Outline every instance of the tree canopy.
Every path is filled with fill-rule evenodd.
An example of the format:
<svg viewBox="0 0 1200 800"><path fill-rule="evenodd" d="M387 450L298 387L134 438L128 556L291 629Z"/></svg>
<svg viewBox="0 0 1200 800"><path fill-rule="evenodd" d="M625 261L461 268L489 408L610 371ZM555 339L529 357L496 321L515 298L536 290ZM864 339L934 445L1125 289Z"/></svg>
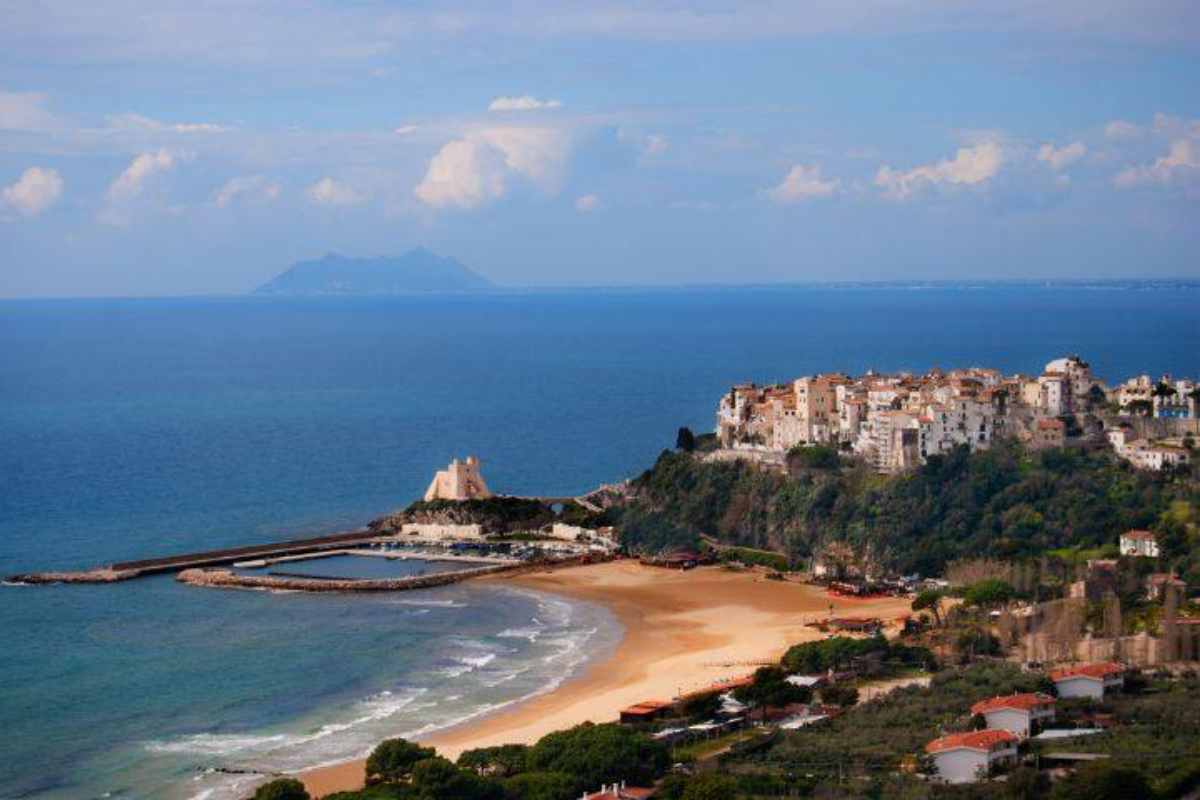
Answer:
<svg viewBox="0 0 1200 800"><path fill-rule="evenodd" d="M648 785L668 767L668 748L644 734L616 724L599 724L585 723L569 729L549 734L537 742L528 752L527 765L530 771L563 773L574 777L576 790L580 791L606 783L625 781L634 785Z"/></svg>
<svg viewBox="0 0 1200 800"><path fill-rule="evenodd" d="M419 746L402 738L395 738L381 742L368 757L366 764L366 774L367 782L395 782L404 780L410 777L415 764L422 760L434 757L436 753L433 749Z"/></svg>
<svg viewBox="0 0 1200 800"><path fill-rule="evenodd" d="M310 795L301 781L291 778L279 778L271 781L261 786L255 791L252 800L310 800Z"/></svg>

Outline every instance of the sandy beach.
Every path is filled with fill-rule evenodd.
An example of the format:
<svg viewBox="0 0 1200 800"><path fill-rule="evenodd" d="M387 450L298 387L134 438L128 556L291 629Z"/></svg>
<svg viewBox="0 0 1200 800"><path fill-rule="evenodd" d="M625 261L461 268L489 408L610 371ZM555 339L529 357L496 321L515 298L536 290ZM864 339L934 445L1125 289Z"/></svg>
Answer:
<svg viewBox="0 0 1200 800"><path fill-rule="evenodd" d="M775 661L791 644L820 638L822 633L804 624L828 615L832 603L836 615L879 617L889 622L910 612L906 598L836 599L819 588L804 584L767 580L761 571L731 571L715 566L680 572L644 566L630 560L487 580L504 580L534 589L603 604L619 618L626 632L610 658L596 661L554 691L498 713L432 734L421 742L454 760L463 750L506 743L531 743L549 732L587 721L615 721L621 708L643 700L671 698L727 678L751 673L760 662ZM312 770L301 776L314 797L362 787L362 760Z"/></svg>

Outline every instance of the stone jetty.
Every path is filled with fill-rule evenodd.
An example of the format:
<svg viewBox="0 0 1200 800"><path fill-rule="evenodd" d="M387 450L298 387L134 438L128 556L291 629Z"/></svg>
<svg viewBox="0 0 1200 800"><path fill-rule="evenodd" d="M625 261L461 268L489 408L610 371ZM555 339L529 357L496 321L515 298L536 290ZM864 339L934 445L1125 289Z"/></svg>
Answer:
<svg viewBox="0 0 1200 800"><path fill-rule="evenodd" d="M288 591L327 592L366 592L399 591L437 587L487 575L491 575L530 568L526 563L491 565L435 574L385 579L305 578L271 575L255 575L239 574L227 569L187 569L177 573L176 580L194 586L217 588L243 588Z"/></svg>

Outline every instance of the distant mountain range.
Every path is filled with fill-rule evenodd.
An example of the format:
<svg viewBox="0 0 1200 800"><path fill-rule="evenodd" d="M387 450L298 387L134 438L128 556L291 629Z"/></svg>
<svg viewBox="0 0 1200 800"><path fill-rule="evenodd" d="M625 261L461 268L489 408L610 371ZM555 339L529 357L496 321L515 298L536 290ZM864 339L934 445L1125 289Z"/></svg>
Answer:
<svg viewBox="0 0 1200 800"><path fill-rule="evenodd" d="M398 257L352 258L331 253L319 259L297 262L282 273L254 290L255 294L292 295L384 295L429 292L481 290L491 287L492 283L454 259L437 255L423 248L416 248Z"/></svg>

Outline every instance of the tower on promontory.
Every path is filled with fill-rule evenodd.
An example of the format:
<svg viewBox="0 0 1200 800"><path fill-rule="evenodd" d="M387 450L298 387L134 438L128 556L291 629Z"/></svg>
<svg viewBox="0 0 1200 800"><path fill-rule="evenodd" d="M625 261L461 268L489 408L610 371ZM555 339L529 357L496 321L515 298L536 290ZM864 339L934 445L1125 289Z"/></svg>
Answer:
<svg viewBox="0 0 1200 800"><path fill-rule="evenodd" d="M476 456L468 456L465 462L453 459L447 468L436 473L424 496L424 501L443 500L459 501L491 498L492 494L489 490L480 473L480 462Z"/></svg>

